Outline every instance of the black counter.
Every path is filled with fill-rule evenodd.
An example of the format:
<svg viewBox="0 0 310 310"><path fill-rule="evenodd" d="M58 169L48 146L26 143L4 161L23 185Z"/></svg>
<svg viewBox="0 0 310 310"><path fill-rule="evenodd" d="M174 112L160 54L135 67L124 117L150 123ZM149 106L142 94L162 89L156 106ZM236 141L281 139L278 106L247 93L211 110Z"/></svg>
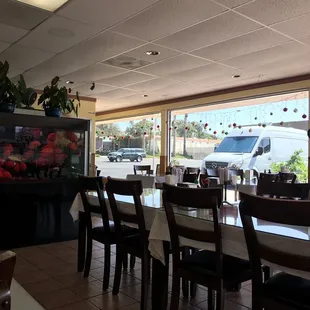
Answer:
<svg viewBox="0 0 310 310"><path fill-rule="evenodd" d="M78 191L77 183L76 179L19 180L8 180L0 179L0 250L61 241L77 239L78 223L73 221L69 211L73 201Z"/></svg>

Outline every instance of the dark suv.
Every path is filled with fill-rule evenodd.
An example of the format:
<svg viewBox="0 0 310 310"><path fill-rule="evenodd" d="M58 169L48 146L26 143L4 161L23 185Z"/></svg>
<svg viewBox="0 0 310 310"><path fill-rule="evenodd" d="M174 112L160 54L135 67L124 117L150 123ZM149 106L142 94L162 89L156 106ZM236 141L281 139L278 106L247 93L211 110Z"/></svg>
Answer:
<svg viewBox="0 0 310 310"><path fill-rule="evenodd" d="M107 157L110 161L111 162L115 162L113 161L120 162L124 159L128 159L133 162L134 161L141 162L144 157L145 159L146 155L145 151L141 148L122 148L116 151L112 152L110 152Z"/></svg>

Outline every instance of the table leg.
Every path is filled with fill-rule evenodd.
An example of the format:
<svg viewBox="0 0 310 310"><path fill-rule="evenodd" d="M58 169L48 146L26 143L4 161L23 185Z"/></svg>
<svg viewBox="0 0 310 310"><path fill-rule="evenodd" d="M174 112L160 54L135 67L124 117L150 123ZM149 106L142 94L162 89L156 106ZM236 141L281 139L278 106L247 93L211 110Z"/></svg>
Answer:
<svg viewBox="0 0 310 310"><path fill-rule="evenodd" d="M82 272L84 270L85 262L86 241L86 222L85 213L83 212L79 212L79 218L78 237L78 257L77 268L78 272Z"/></svg>
<svg viewBox="0 0 310 310"><path fill-rule="evenodd" d="M166 310L168 302L168 287L169 265L169 253L170 243L165 241L163 242L165 257L165 266L158 260L154 258L152 259L153 263L152 272L152 309L161 310Z"/></svg>

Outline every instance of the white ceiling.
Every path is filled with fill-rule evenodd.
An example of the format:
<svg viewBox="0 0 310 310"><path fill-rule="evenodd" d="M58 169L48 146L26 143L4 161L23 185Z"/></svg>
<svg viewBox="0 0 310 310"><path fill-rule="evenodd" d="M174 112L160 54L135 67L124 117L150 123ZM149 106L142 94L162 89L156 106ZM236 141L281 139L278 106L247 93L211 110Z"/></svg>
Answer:
<svg viewBox="0 0 310 310"><path fill-rule="evenodd" d="M70 0L62 7L53 13L23 4L14 0L0 0L0 60L8 60L11 66L10 77L23 73L29 85L41 89L56 75L60 76L63 84L67 80L74 80L73 90L78 90L83 95L97 98L97 111L105 111L233 87L310 73L310 0L134 0ZM146 51L154 50L161 53L157 56L147 56ZM97 84L94 91L89 90L93 81ZM236 80L231 77L235 74L242 76Z"/></svg>

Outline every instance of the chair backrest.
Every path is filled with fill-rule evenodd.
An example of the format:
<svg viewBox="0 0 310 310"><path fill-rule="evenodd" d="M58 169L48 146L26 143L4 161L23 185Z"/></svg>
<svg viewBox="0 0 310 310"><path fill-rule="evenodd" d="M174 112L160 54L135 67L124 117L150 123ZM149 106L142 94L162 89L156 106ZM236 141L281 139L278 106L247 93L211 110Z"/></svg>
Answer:
<svg viewBox="0 0 310 310"><path fill-rule="evenodd" d="M287 183L277 182L265 181L259 180L257 187L257 195L262 196L266 196L272 198L285 198L289 199L298 198L302 200L306 200L309 198L309 194L310 184L306 183Z"/></svg>
<svg viewBox="0 0 310 310"><path fill-rule="evenodd" d="M200 169L198 168L191 167L187 167L185 170L183 177L183 182L188 182L193 183L198 180L200 172Z"/></svg>
<svg viewBox="0 0 310 310"><path fill-rule="evenodd" d="M215 250L218 258L217 262L216 275L222 276L222 253L221 232L218 220L218 214L217 210L218 206L218 197L220 188L207 189L201 188L195 189L172 186L165 183L163 190L163 202L165 209L169 228L173 259L173 264L179 265L180 259L180 246L179 237L183 237L189 239L202 242L211 243L215 245ZM213 230L207 231L203 231L195 228L182 225L177 222L175 216L173 208L176 205L186 207L209 210L212 212L213 222Z"/></svg>
<svg viewBox="0 0 310 310"><path fill-rule="evenodd" d="M127 180L140 180L142 183L142 187L145 188L154 188L155 186L155 177L153 176L144 175L136 174L138 175L128 174L126 177Z"/></svg>
<svg viewBox="0 0 310 310"><path fill-rule="evenodd" d="M136 172L141 172L142 176L143 174L148 175L152 174L151 173L151 165L134 165L133 167L135 176L138 173Z"/></svg>
<svg viewBox="0 0 310 310"><path fill-rule="evenodd" d="M241 202L239 208L249 255L252 267L254 285L258 285L262 283L261 260L268 261L275 264L289 268L310 272L310 257L295 253L294 252L294 247L292 247L292 252L288 253L271 246L261 243L258 238L254 227L252 217L266 221L286 225L304 226L309 228L310 224L310 201L301 201L291 200L275 199L240 193Z"/></svg>
<svg viewBox="0 0 310 310"><path fill-rule="evenodd" d="M244 171L241 169L237 169L229 168L230 175L233 176L239 176L241 181L242 184L244 180Z"/></svg>
<svg viewBox="0 0 310 310"><path fill-rule="evenodd" d="M208 168L206 170L206 175L209 177L219 177L219 173L218 169L214 169Z"/></svg>
<svg viewBox="0 0 310 310"><path fill-rule="evenodd" d="M295 183L297 177L295 173L291 173L279 172L277 178L277 182L288 183Z"/></svg>
<svg viewBox="0 0 310 310"><path fill-rule="evenodd" d="M137 225L139 229L140 237L143 242L142 244L147 244L147 236L144 215L143 208L140 197L143 191L142 186L142 182L139 180L131 180L117 179L109 177L106 186L106 191L108 196L110 207L112 211L115 227L116 236L119 242L122 242L123 236L121 226L122 222L129 223ZM126 213L118 207L115 197L115 195L129 196L133 198L135 207L135 213Z"/></svg>
<svg viewBox="0 0 310 310"><path fill-rule="evenodd" d="M278 174L268 173L260 173L259 176L259 180L270 181L274 182L277 181Z"/></svg>
<svg viewBox="0 0 310 310"><path fill-rule="evenodd" d="M14 252L9 251L2 253L0 256L0 282L5 282L8 287L9 288L10 288L16 262L16 255Z"/></svg>
<svg viewBox="0 0 310 310"><path fill-rule="evenodd" d="M185 170L184 174L196 174L198 176L200 173L200 168L194 167L187 167Z"/></svg>
<svg viewBox="0 0 310 310"><path fill-rule="evenodd" d="M83 203L85 214L87 230L91 231L92 227L91 214L92 212L101 214L102 219L105 233L110 233L109 217L106 203L103 192L104 188L103 179L102 177L95 177L79 176L79 192L81 196ZM87 197L90 192L95 192L98 199L99 205L95 205L91 203Z"/></svg>

